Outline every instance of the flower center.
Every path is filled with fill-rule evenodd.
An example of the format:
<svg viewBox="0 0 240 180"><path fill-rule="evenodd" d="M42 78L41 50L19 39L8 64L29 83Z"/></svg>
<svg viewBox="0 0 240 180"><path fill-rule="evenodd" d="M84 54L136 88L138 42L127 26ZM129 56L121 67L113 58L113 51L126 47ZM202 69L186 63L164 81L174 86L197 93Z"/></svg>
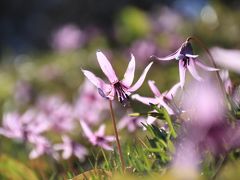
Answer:
<svg viewBox="0 0 240 180"><path fill-rule="evenodd" d="M187 65L189 65L190 61L189 57L184 56L184 58L182 59L184 63L183 65L186 69Z"/></svg>
<svg viewBox="0 0 240 180"><path fill-rule="evenodd" d="M99 143L105 142L105 138L101 136L99 136L95 137L98 139L96 141Z"/></svg>
<svg viewBox="0 0 240 180"><path fill-rule="evenodd" d="M118 101L124 106L126 106L128 102L129 98L129 97L125 91L124 92L123 85L119 82L118 82L114 84L114 88L116 92L117 98L118 96Z"/></svg>

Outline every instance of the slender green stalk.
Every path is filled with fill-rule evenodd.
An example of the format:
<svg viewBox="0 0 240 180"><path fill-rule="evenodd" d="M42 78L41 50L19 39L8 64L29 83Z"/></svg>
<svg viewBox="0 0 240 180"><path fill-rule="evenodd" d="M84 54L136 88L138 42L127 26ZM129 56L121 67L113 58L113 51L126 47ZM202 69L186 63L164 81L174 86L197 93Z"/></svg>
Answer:
<svg viewBox="0 0 240 180"><path fill-rule="evenodd" d="M167 109L163 109L163 111L165 119L167 122L170 132L175 139L177 136L177 134L174 128L171 120L166 110Z"/></svg>
<svg viewBox="0 0 240 180"><path fill-rule="evenodd" d="M123 158L121 147L119 140L118 132L116 126L116 122L114 113L112 105L112 101L110 99L109 102L110 110L113 126L114 130L117 143L117 147L119 152L120 159L122 167L123 174L125 170L125 164Z"/></svg>

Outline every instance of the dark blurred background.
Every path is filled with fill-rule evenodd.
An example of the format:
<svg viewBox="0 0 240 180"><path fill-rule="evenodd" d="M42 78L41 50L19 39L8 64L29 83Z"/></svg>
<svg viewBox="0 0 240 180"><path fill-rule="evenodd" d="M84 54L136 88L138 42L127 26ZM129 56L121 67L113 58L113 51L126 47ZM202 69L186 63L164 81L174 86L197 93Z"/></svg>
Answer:
<svg viewBox="0 0 240 180"><path fill-rule="evenodd" d="M1 52L7 50L16 53L22 53L34 50L47 50L51 48L49 41L54 31L65 24L71 23L84 29L92 29L92 27L98 27L110 40L114 42L113 27L114 29L114 21L121 11L128 6L134 6L146 12L156 10L158 7L163 6L169 7L180 13L185 17L192 20L198 17L203 7L209 3L215 3L215 1L199 0L188 1L186 0L171 1L165 0L124 0L120 1L104 0L56 0L16 0L12 1L6 0L1 0L0 5L0 44ZM226 1L228 0L223 0L221 1L217 1L232 9L238 9L240 4L239 0Z"/></svg>

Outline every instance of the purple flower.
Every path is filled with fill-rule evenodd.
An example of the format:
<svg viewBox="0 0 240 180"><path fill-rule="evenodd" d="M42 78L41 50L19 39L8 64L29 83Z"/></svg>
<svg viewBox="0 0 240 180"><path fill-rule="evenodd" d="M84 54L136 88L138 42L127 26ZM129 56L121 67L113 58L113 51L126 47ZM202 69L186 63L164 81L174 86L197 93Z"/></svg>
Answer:
<svg viewBox="0 0 240 180"><path fill-rule="evenodd" d="M95 86L86 79L85 80L83 84L80 88L79 93L79 97L78 95L77 100L74 106L74 111L75 117L79 120L83 120L87 123L89 124L96 125L102 121L105 116L105 114L104 112L108 109L108 105L106 101L98 94L95 88Z"/></svg>
<svg viewBox="0 0 240 180"><path fill-rule="evenodd" d="M228 69L234 71L239 74L240 72L240 60L239 62L240 56L240 50L238 49L225 49L218 47L213 47L215 48L211 48L210 51L213 56L216 63L216 64L225 69Z"/></svg>
<svg viewBox="0 0 240 180"><path fill-rule="evenodd" d="M146 123L146 119L142 117L133 117L126 115L119 121L117 128L118 126L118 130L119 129L127 128L129 132L134 132L137 128L142 127L143 127L142 123Z"/></svg>
<svg viewBox="0 0 240 180"><path fill-rule="evenodd" d="M99 146L103 148L104 149L112 151L114 149L108 144L110 143L116 140L114 136L104 136L105 129L105 125L101 125L98 130L99 131L93 132L92 132L88 125L83 121L80 121L82 128L84 132L84 133L91 143L92 144L95 146Z"/></svg>
<svg viewBox="0 0 240 180"><path fill-rule="evenodd" d="M103 80L97 77L91 72L86 70L82 70L84 74L98 89L99 94L105 98L112 100L113 100L115 95L118 97L118 101L124 105L124 107L127 103L129 98L130 93L136 91L142 84L143 83L147 73L149 70L152 64L152 62L146 67L138 81L132 86L131 87L134 78L135 66L135 59L133 55L131 55L131 61L130 61L127 69L122 80L119 80L114 71L110 63L103 53L99 51L95 54L97 55L98 62L102 70L109 80L111 84L106 84Z"/></svg>
<svg viewBox="0 0 240 180"><path fill-rule="evenodd" d="M21 140L23 140L23 134L21 126L22 126L20 121L19 120L20 115L18 113L14 112L10 113L4 114L3 118L2 127L0 129L0 134L6 136L6 137Z"/></svg>
<svg viewBox="0 0 240 180"><path fill-rule="evenodd" d="M63 143L61 144L56 144L53 146L54 150L58 151L61 150L63 151L62 154L63 159L68 159L73 155L75 156L81 161L85 159L85 157L88 153L87 149L81 145L71 140L68 136L64 135L62 137Z"/></svg>
<svg viewBox="0 0 240 180"><path fill-rule="evenodd" d="M170 115L174 114L174 110L168 105L170 105L170 101L174 99L173 98L176 94L179 87L180 87L180 83L175 84L169 91L165 91L162 95L156 86L154 81L148 81L149 86L155 97L154 98L148 97L143 97L137 94L135 94L131 97L145 104L150 105L150 103L152 104L156 104L160 106L162 106L167 110Z"/></svg>
<svg viewBox="0 0 240 180"><path fill-rule="evenodd" d="M218 69L211 67L205 65L196 59L199 56L193 54L193 49L191 44L189 41L185 41L177 51L170 55L162 58L161 57L151 56L151 58L154 58L158 60L164 61L168 61L173 59L177 59L175 60L179 61L179 71L181 87L183 87L185 82L185 75L187 68L189 71L196 80L201 81L202 81L202 78L198 73L195 66L196 65L207 71L217 71Z"/></svg>
<svg viewBox="0 0 240 180"><path fill-rule="evenodd" d="M80 30L77 26L72 24L67 24L69 25L66 25L57 30L53 35L52 40L52 44L53 49L60 51L64 51L73 50L78 48L82 46L85 42L86 36L84 32Z"/></svg>
<svg viewBox="0 0 240 180"><path fill-rule="evenodd" d="M63 101L60 97L56 96L51 96L53 97L42 97L40 98L37 106L38 106L40 112L42 112L48 118L46 118L51 125L51 127L54 131L63 132L67 132L73 130L74 126L74 120L73 109L71 105L66 102Z"/></svg>
<svg viewBox="0 0 240 180"><path fill-rule="evenodd" d="M32 109L31 109L27 111L22 115L17 114L19 113L14 112L5 114L3 118L3 126L0 130L0 134L1 134L9 138L10 138L23 141L29 141L29 138L33 136L40 136L41 134L49 129L50 125L46 120L47 118L42 114L38 114Z"/></svg>
<svg viewBox="0 0 240 180"><path fill-rule="evenodd" d="M31 151L29 155L29 158L32 159L38 158L40 156L44 154L46 154L50 155L57 160L59 159L59 157L57 153L56 153L52 147L52 145L45 137L39 136L31 136L29 139L29 141L34 147Z"/></svg>

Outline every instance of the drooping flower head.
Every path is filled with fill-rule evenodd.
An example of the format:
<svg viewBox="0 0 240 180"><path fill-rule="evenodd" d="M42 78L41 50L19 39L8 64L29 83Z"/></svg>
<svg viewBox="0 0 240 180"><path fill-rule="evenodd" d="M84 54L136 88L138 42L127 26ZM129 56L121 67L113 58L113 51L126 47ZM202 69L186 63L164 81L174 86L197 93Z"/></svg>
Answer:
<svg viewBox="0 0 240 180"><path fill-rule="evenodd" d="M179 49L175 52L174 53L162 58L161 57L151 56L151 59L155 59L163 61L168 61L173 59L177 59L175 60L179 61L179 72L181 87L183 87L185 82L185 76L186 70L190 70L189 71L194 78L199 81L201 81L203 80L201 76L199 74L196 69L196 65L203 69L207 71L217 71L218 69L211 67L205 65L198 60L197 59L198 55L196 55L193 53L193 49L191 44L188 39L187 41L184 42Z"/></svg>
<svg viewBox="0 0 240 180"><path fill-rule="evenodd" d="M109 144L114 141L115 141L115 137L113 136L106 136L104 135L105 131L105 125L101 125L97 131L96 132L92 132L92 131L89 127L84 121L80 121L80 123L84 132L85 136L89 139L90 143L94 145L95 146L99 146L103 148L103 149L110 150L112 151L113 149L111 145Z"/></svg>
<svg viewBox="0 0 240 180"><path fill-rule="evenodd" d="M139 89L142 84L143 83L147 73L149 70L152 64L152 62L146 67L139 79L133 86L131 86L133 82L135 69L135 59L133 55L131 55L131 59L128 66L126 71L122 80L119 80L109 61L103 53L99 51L98 50L96 54L97 56L98 62L102 70L107 77L110 83L110 84L105 83L103 80L97 77L91 72L86 70L82 70L84 74L98 89L99 94L103 97L112 100L114 100L115 94L117 97L119 102L124 106L127 104L129 97L130 93L131 93Z"/></svg>

